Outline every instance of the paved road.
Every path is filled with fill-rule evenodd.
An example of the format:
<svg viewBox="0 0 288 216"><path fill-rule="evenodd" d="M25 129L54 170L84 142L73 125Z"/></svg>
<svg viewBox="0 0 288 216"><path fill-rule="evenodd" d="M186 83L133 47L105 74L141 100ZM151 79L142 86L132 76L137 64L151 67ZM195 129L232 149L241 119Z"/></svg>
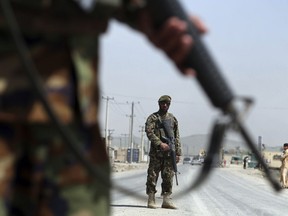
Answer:
<svg viewBox="0 0 288 216"><path fill-rule="evenodd" d="M252 215L261 216L277 216L288 214L288 190L283 190L279 193L274 192L272 188L258 170L250 169L243 170L240 166L231 166L228 168L216 168L209 179L205 184L195 191L190 192L184 196L179 196L180 191L186 190L197 174L199 170L199 166L183 165L179 165L178 168L181 173L178 177L179 182L179 186L174 186L174 191L173 201L179 209L175 210L169 210L160 208L162 200L160 196L156 194L156 201L159 208L155 209L150 209L146 208L147 199L145 195L145 189L146 171L145 169L120 173L115 174L114 181L118 184L136 193L138 197L126 195L115 190L112 193L112 216L150 216L175 215L180 216L184 215L205 216L229 216L233 215L242 216ZM160 192L159 184L158 182L158 191Z"/></svg>

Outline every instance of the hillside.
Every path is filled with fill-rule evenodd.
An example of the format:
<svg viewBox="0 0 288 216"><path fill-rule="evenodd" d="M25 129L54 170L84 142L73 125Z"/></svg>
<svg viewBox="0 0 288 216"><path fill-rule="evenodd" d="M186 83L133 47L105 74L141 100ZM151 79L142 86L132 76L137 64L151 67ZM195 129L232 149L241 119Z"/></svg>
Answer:
<svg viewBox="0 0 288 216"><path fill-rule="evenodd" d="M202 149L206 150L208 147L210 139L210 135L208 134L199 134L197 135L193 135L186 137L181 138L183 153L187 155L194 155L199 153ZM223 149L227 151L233 149L236 151L236 149L243 151L244 149L244 151L248 150L248 149L245 143L243 142L233 140L225 139L224 138L223 145Z"/></svg>
<svg viewBox="0 0 288 216"><path fill-rule="evenodd" d="M194 135L183 137L181 137L181 142L184 156L185 155L193 155L198 154L201 149L202 149L206 150L210 139L210 135L208 134L196 134L198 135ZM248 149L245 143L243 142L233 140L225 139L224 140L223 146L224 150L236 149L237 148L241 150L246 150ZM127 137L125 138L117 137L113 137L111 145L114 148L125 148L130 147L129 139ZM141 139L138 137L134 137L134 148L138 148L140 147ZM146 151L148 148L149 143L146 137L145 136L144 147Z"/></svg>

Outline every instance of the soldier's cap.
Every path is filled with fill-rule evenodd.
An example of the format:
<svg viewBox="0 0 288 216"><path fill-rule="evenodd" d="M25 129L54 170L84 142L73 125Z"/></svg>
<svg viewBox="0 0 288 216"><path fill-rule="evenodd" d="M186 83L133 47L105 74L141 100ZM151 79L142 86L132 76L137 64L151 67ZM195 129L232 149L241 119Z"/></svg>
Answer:
<svg viewBox="0 0 288 216"><path fill-rule="evenodd" d="M158 101L159 102L163 102L163 101L167 102L171 102L171 97L168 95L164 95L160 97Z"/></svg>
<svg viewBox="0 0 288 216"><path fill-rule="evenodd" d="M284 147L288 147L288 143L284 143L283 146Z"/></svg>

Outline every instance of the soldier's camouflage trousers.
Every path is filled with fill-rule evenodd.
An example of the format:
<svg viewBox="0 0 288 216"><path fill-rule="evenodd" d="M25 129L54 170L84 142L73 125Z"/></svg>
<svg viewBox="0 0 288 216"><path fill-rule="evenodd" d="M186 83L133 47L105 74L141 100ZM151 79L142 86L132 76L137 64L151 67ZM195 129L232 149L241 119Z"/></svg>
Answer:
<svg viewBox="0 0 288 216"><path fill-rule="evenodd" d="M109 215L109 189L103 186L103 183L92 178L85 169L74 156L59 136L58 132L52 125L36 123L32 124L24 123L2 123L0 125L0 186L1 204L0 215L47 216L56 216ZM74 133L78 131L77 136L81 141L79 144L86 158L99 169L104 172L109 183L109 166L105 152L105 146L100 139L97 126L92 126L82 129L81 133L73 125L67 125L68 129Z"/></svg>
<svg viewBox="0 0 288 216"><path fill-rule="evenodd" d="M159 175L160 171L162 180L161 186L162 190L161 195L165 194L170 195L172 194L172 189L174 173L172 163L172 161L170 157L160 157L157 155L150 155L150 159L149 166L147 172L146 193L148 194L157 192L156 188Z"/></svg>

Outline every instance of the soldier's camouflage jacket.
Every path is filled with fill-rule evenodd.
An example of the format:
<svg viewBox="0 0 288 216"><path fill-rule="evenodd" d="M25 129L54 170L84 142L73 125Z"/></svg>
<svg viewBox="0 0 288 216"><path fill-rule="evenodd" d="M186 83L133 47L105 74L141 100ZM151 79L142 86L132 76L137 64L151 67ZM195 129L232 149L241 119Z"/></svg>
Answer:
<svg viewBox="0 0 288 216"><path fill-rule="evenodd" d="M162 121L165 120L170 120L172 123L173 132L175 140L175 151L177 156L181 156L181 146L179 133L179 129L178 122L176 118L173 114L167 112L165 115L160 115L160 113L159 112L155 112L148 117L146 122L145 129L146 134L151 143L149 155L152 156L152 155L165 156L166 153L162 152L160 148L161 141L161 137L165 137L166 136L162 125L161 127L161 122ZM161 117L161 121L160 121L159 117L160 119Z"/></svg>
<svg viewBox="0 0 288 216"><path fill-rule="evenodd" d="M0 203L0 215L21 215L25 216L42 215L52 216L108 215L110 202L109 197L109 188L103 186L103 181L93 179L82 165L71 152L55 127L51 122L29 81L15 45L8 28L10 24L4 19L2 7L0 13ZM122 0L98 0L88 9L81 6L81 0L9 0L16 16L17 23L20 27L21 35L29 49L29 53L40 77L40 81L46 96L53 110L60 121L77 139L83 155L103 174L108 184L110 179L110 167L106 152L106 147L101 137L97 118L99 98L98 71L98 39L100 34L106 31L109 19L113 16L125 21L125 10L123 10Z"/></svg>

